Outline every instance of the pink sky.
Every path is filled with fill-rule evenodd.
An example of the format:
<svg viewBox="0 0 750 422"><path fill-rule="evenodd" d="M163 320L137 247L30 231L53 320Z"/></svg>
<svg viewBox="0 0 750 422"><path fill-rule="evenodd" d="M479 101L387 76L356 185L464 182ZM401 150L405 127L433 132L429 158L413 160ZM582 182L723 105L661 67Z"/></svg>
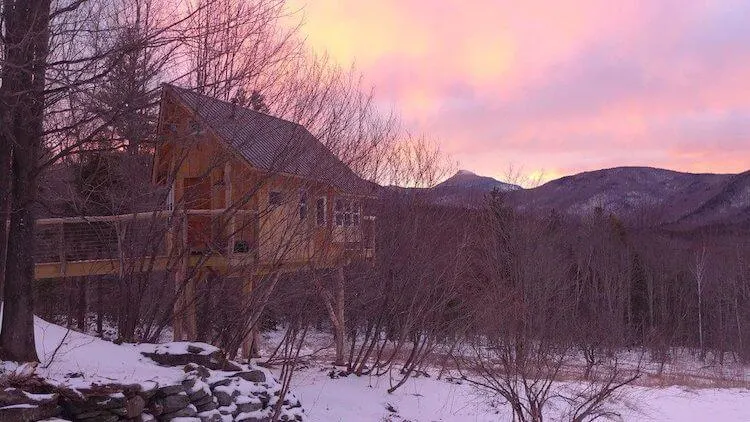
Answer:
<svg viewBox="0 0 750 422"><path fill-rule="evenodd" d="M305 34L315 49L327 51L344 66L354 62L374 87L380 102L395 105L408 125L439 140L441 147L465 169L503 179L510 166L530 176L543 172L545 180L586 170L627 165L652 166L692 172L740 172L750 168L750 0L653 0L636 2L592 0L378 0L305 0Z"/></svg>

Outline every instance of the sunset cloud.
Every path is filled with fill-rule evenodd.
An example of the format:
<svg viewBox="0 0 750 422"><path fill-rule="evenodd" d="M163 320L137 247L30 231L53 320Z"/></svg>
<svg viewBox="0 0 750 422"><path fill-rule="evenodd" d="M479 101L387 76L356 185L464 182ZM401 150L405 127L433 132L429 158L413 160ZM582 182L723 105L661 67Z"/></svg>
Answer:
<svg viewBox="0 0 750 422"><path fill-rule="evenodd" d="M314 48L327 51L341 64L357 63L382 100L398 107L411 127L440 139L443 147L465 167L481 174L504 177L509 166L523 168L526 175L545 174L547 178L588 170L623 165L649 165L687 171L716 172L738 172L750 169L750 36L750 3L744 0L627 2L595 0L462 1L390 0L363 2L353 0L310 0L304 5L306 23L303 31Z"/></svg>

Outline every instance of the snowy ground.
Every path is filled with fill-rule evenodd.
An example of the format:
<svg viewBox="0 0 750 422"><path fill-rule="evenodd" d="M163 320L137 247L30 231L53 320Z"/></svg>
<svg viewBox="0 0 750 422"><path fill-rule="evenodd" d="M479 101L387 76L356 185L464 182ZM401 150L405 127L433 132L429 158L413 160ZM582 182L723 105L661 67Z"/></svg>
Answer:
<svg viewBox="0 0 750 422"><path fill-rule="evenodd" d="M393 394L387 394L389 382L387 377L376 378L351 376L332 380L321 367L312 367L298 372L292 387L301 400L311 422L364 421L406 421L417 422L450 421L472 422L511 421L506 406L500 402L481 394L469 385L460 385L428 378L413 379ZM626 387L623 395L612 407L622 414L622 421L659 421L670 422L700 421L745 422L750 421L750 389L696 389L673 386L664 388Z"/></svg>
<svg viewBox="0 0 750 422"><path fill-rule="evenodd" d="M308 358L308 367L299 370L295 375L292 388L301 399L311 422L355 421L372 422L427 422L440 421L475 422L512 420L503 401L479 391L467 384L457 384L432 378L413 378L393 394L386 393L390 385L389 377L361 377L351 376L333 379L328 376L332 354L332 340L328 334L314 331L308 337L301 353ZM716 365L695 360L688 351L675 351L672 362L660 369L657 363L645 362L643 370L645 375L639 382L644 385L626 387L610 408L623 415L617 421L705 421L750 422L750 388L699 388L708 385L749 385L750 370L737 364ZM283 331L263 333L266 356L282 338ZM550 415L549 420L560 420L560 415Z"/></svg>
<svg viewBox="0 0 750 422"><path fill-rule="evenodd" d="M173 384L181 380L184 375L181 371L157 365L149 359L142 356L141 351L154 351L140 346L129 344L117 345L111 342L86 335L45 321L40 318L35 318L35 336L38 355L41 361L35 372L58 385L63 385L73 388L86 387L92 384L126 383L141 384L145 387Z"/></svg>
<svg viewBox="0 0 750 422"><path fill-rule="evenodd" d="M389 377L350 376L333 379L329 376L330 336L316 332L311 335L303 354L308 356L308 366L299 370L293 381L292 389L301 400L310 422L362 421L411 422L455 421L511 421L507 406L500 400L482 393L471 386L423 377L411 379L392 395L386 391L391 386ZM54 325L36 318L37 346L41 362L36 372L58 383L73 387L89 385L93 382L103 384L117 382L169 384L177 381L182 374L170 368L164 368L141 356L142 348L154 346L118 345ZM750 388L703 388L672 385L667 387L654 387L634 386L625 388L622 396L613 405L625 421L750 421ZM281 334L277 332L263 334L267 348L272 348L280 340ZM678 364L669 370L675 372L680 365L690 373L695 373L695 368Z"/></svg>

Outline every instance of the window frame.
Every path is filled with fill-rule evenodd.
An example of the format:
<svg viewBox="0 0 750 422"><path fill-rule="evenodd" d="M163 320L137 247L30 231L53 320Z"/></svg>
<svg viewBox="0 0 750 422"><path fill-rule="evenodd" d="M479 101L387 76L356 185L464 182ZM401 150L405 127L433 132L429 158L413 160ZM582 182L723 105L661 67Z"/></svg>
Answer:
<svg viewBox="0 0 750 422"><path fill-rule="evenodd" d="M327 196L320 196L316 198L316 206L315 211L316 225L319 227L326 227L327 223ZM320 206L322 200L322 209Z"/></svg>
<svg viewBox="0 0 750 422"><path fill-rule="evenodd" d="M337 227L344 227L344 209L345 211L344 199L339 197L335 199L334 206L334 225Z"/></svg>
<svg viewBox="0 0 750 422"><path fill-rule="evenodd" d="M361 205L359 201L357 200L353 200L352 203L352 218L351 216L352 227L358 227L361 223Z"/></svg>

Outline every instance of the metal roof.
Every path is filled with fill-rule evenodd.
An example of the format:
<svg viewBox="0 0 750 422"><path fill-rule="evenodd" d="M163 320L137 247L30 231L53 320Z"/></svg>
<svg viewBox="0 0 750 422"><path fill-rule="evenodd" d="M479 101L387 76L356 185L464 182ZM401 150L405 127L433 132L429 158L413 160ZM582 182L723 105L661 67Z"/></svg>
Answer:
<svg viewBox="0 0 750 422"><path fill-rule="evenodd" d="M201 122L209 126L213 132L244 158L252 167L272 173L286 173L332 185L347 193L366 195L372 194L373 184L361 178L355 173L302 125L231 103L200 94L194 91L165 83L162 87L195 113Z"/></svg>

